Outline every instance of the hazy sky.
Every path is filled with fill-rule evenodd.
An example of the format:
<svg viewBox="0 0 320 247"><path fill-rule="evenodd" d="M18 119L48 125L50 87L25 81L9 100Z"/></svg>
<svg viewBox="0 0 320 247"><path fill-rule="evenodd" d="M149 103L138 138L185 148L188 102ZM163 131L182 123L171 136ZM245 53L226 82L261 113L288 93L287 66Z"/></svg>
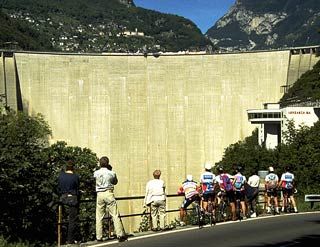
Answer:
<svg viewBox="0 0 320 247"><path fill-rule="evenodd" d="M163 13L167 13L179 15L191 20L198 26L204 34L209 28L213 26L218 19L224 15L235 2L237 0L134 0L135 6L155 10Z"/></svg>

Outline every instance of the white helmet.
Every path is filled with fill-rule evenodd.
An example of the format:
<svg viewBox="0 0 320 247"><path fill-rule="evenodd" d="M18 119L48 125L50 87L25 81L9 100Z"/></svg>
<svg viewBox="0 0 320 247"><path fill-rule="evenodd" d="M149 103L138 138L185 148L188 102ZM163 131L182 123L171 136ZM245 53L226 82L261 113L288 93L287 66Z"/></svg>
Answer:
<svg viewBox="0 0 320 247"><path fill-rule="evenodd" d="M212 168L212 164L210 163L205 163L204 168L207 170L211 170Z"/></svg>
<svg viewBox="0 0 320 247"><path fill-rule="evenodd" d="M188 181L192 181L193 178L192 175L188 174L190 175L187 175L187 179Z"/></svg>

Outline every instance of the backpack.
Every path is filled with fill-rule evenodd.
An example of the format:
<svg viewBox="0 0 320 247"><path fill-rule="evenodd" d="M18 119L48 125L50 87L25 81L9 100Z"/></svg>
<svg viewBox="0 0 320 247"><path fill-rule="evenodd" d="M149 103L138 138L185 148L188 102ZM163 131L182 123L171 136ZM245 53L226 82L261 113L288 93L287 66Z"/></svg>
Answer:
<svg viewBox="0 0 320 247"><path fill-rule="evenodd" d="M268 189L275 189L277 187L277 183L275 174L272 174L269 176Z"/></svg>
<svg viewBox="0 0 320 247"><path fill-rule="evenodd" d="M243 184L243 176L241 175L237 176L235 176L235 180L234 187L239 190L242 188Z"/></svg>
<svg viewBox="0 0 320 247"><path fill-rule="evenodd" d="M232 191L233 189L233 188L231 180L228 175L225 174L221 176L221 180L222 182L221 186L223 190L224 189L226 191Z"/></svg>

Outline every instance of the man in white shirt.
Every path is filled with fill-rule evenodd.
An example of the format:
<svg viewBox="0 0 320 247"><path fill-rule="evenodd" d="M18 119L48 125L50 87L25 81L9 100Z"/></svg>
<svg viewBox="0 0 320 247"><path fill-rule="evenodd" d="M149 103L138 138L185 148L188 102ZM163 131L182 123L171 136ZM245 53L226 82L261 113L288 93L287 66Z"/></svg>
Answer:
<svg viewBox="0 0 320 247"><path fill-rule="evenodd" d="M94 177L96 180L96 190L97 194L96 207L96 241L102 241L103 223L103 218L108 210L113 220L115 232L120 243L127 240L127 236L126 236L122 222L120 218L116 200L114 194L114 187L118 182L118 180L115 172L111 170L112 168L109 162L108 157L104 156L100 158L100 168L94 172Z"/></svg>
<svg viewBox="0 0 320 247"><path fill-rule="evenodd" d="M251 187L250 192L250 196L247 194L248 199L250 208L250 217L255 218L253 217L257 217L257 209L256 205L257 203L257 199L259 192L260 178L257 174L257 172L256 172L251 176L249 177L248 181L248 185ZM246 187L246 191L248 190Z"/></svg>
<svg viewBox="0 0 320 247"><path fill-rule="evenodd" d="M166 205L165 185L164 181L160 179L161 174L161 170L154 170L153 175L154 179L153 179L149 181L148 182L146 186L146 192L144 201L144 205L146 206L150 206L151 210L152 226L152 230L155 231L160 230L162 231L166 229L165 227ZM158 218L159 220L159 228L158 225Z"/></svg>

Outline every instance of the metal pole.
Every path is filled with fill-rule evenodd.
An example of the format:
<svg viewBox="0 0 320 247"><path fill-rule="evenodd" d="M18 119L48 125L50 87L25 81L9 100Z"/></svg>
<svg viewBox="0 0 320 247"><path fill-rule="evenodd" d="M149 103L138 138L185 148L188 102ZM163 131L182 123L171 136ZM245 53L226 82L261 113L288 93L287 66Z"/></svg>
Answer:
<svg viewBox="0 0 320 247"><path fill-rule="evenodd" d="M151 209L151 205L150 203L149 210L149 223L151 230L154 226L152 224L152 220Z"/></svg>
<svg viewBox="0 0 320 247"><path fill-rule="evenodd" d="M62 215L62 205L59 205L58 208L58 247L62 246L61 245L61 231Z"/></svg>

